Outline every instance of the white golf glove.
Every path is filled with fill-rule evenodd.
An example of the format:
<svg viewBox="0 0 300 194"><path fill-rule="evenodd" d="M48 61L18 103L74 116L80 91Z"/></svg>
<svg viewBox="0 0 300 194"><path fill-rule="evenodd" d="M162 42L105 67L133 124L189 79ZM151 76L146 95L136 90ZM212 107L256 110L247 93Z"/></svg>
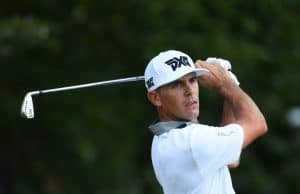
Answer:
<svg viewBox="0 0 300 194"><path fill-rule="evenodd" d="M230 62L228 60L220 58L210 57L206 59L206 63L207 62L215 63L219 65L229 72L230 76L234 81L237 85L240 85L240 83L234 73L231 72L232 67Z"/></svg>

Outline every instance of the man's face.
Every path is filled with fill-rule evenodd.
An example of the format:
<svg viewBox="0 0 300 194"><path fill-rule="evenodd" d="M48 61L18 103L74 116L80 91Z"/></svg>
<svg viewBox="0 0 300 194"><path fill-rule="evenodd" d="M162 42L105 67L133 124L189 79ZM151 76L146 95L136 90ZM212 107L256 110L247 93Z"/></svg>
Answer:
<svg viewBox="0 0 300 194"><path fill-rule="evenodd" d="M174 120L183 119L189 120L197 122L197 120L199 113L199 95L198 97L199 91L197 77L193 72L189 74L184 76L178 80L166 85L159 88L156 92L156 101L155 105L158 109L159 115L161 121L170 121Z"/></svg>

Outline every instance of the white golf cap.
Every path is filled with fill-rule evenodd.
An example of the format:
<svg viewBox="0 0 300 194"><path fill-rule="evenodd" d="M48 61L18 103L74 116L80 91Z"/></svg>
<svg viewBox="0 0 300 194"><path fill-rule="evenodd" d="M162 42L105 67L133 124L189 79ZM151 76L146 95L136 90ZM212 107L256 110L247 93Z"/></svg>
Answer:
<svg viewBox="0 0 300 194"><path fill-rule="evenodd" d="M200 68L196 68L192 59L186 54L182 52L174 50L170 50L162 52L150 60L146 68L144 73L145 81L145 85L148 91L152 91L162 86L177 80L186 75L193 72L198 76L205 74L209 72L207 69Z"/></svg>

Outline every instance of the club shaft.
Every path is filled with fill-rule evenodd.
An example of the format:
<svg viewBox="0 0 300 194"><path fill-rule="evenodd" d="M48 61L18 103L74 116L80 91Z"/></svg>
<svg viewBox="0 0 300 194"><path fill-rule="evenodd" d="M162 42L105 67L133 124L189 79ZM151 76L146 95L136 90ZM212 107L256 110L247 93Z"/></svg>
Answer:
<svg viewBox="0 0 300 194"><path fill-rule="evenodd" d="M57 92L61 91L72 90L83 88L98 86L105 85L110 85L114 84L121 83L131 82L144 80L144 76L137 76L135 77L131 77L119 79L103 81L90 83L85 84L75 85L64 87L57 88L51 89L42 90L31 92L31 96L32 95L47 93Z"/></svg>

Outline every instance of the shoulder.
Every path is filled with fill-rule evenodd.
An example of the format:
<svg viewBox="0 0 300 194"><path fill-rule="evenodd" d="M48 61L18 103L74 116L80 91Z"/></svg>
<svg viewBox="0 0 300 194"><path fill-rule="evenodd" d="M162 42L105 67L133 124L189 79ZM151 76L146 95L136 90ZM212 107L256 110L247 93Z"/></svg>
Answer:
<svg viewBox="0 0 300 194"><path fill-rule="evenodd" d="M187 126L188 131L192 134L191 135L199 134L199 135L203 134L207 134L207 133L211 134L220 135L229 135L233 133L242 133L243 131L243 129L241 125L234 123L232 123L225 126L220 127L218 126L213 126L201 124L193 124L189 126Z"/></svg>
<svg viewBox="0 0 300 194"><path fill-rule="evenodd" d="M223 146L234 143L241 144L239 143L243 141L244 135L243 130L241 126L237 124L231 124L221 127L212 126L206 125L196 124L190 126L189 133L191 145L193 148L200 149L205 149L210 147L214 147Z"/></svg>

